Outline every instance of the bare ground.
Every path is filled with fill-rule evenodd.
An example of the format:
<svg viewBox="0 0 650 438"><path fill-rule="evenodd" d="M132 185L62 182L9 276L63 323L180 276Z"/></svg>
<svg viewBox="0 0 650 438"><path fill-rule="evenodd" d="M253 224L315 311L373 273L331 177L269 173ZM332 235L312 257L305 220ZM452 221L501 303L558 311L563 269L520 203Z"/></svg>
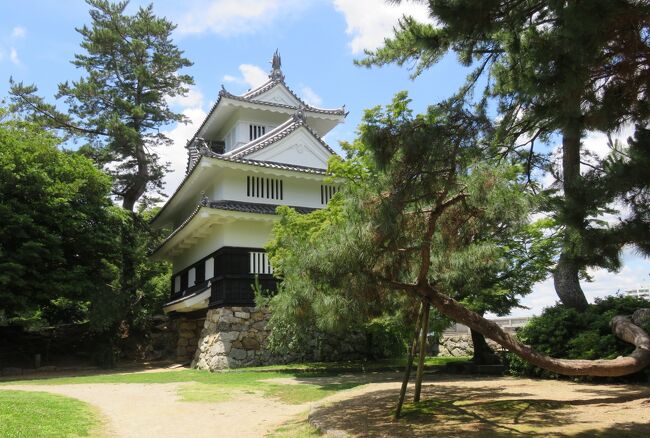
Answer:
<svg viewBox="0 0 650 438"><path fill-rule="evenodd" d="M631 436L650 437L650 387L642 385L582 384L564 381L523 379L504 377L495 378L439 375L431 377L423 387L422 400L418 410L406 405L403 418L397 422L392 421L391 414L394 410L399 388L398 382L372 384L335 395L322 406L312 409L309 421L333 435L385 437L451 437L540 435L545 436L595 436L612 437ZM411 401L413 394L409 391L406 401Z"/></svg>
<svg viewBox="0 0 650 438"><path fill-rule="evenodd" d="M311 422L333 435L386 437L543 435L548 436L650 436L650 387L639 385L578 384L562 381L437 375L429 376L423 388L423 402L417 412L407 406L404 419L394 423L390 418L398 393L400 374L348 375L324 378L294 379L273 379L277 383L289 384L312 383L374 382L341 392L318 403L291 405L250 393L236 393L231 400L217 403L180 402L177 392L178 388L188 383L145 384L13 385L2 388L49 392L73 397L87 402L99 409L105 420L107 436L128 437L173 437L182 436L205 437L261 437L302 413L309 412Z"/></svg>

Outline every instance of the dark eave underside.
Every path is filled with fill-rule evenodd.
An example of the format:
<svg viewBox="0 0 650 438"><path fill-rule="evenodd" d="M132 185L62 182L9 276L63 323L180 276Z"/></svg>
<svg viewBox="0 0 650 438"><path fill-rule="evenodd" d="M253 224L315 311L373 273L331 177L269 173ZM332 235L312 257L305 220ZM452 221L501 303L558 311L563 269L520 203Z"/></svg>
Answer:
<svg viewBox="0 0 650 438"><path fill-rule="evenodd" d="M210 208L223 210L244 212L248 213L265 214L275 214L275 211L279 204L271 204L251 203L239 201L222 200L218 201L213 201L208 204ZM310 213L316 210L316 208L289 206L302 214Z"/></svg>
<svg viewBox="0 0 650 438"><path fill-rule="evenodd" d="M273 204L251 203L239 201L223 200L217 201L210 201L206 204L199 204L188 218L169 235L152 253L153 254L160 250L164 246L177 234L190 223L197 214L201 208L208 208L225 211L233 211L247 213L267 215L275 215L275 209L282 204ZM307 214L319 209L315 208L292 206L288 206L303 214Z"/></svg>

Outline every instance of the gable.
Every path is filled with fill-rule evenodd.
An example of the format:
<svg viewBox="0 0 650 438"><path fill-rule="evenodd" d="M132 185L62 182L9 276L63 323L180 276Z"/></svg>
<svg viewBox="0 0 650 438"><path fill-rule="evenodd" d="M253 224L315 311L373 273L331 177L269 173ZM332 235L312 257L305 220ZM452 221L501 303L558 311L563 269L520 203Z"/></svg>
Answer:
<svg viewBox="0 0 650 438"><path fill-rule="evenodd" d="M279 84L274 87L258 96L252 99L256 100L273 103L287 105L294 107L298 107L303 104L288 90L281 84Z"/></svg>
<svg viewBox="0 0 650 438"><path fill-rule="evenodd" d="M246 156L247 159L290 164L323 169L327 169L327 161L332 154L305 128L301 127L286 137L258 151Z"/></svg>

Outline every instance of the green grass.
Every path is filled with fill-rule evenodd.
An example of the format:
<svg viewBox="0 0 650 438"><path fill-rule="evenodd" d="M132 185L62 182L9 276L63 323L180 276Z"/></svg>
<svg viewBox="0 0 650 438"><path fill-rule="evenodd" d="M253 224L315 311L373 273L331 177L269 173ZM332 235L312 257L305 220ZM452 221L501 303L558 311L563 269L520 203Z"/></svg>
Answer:
<svg viewBox="0 0 650 438"><path fill-rule="evenodd" d="M442 436L447 436L448 428L462 434L472 432L471 436L501 436L515 434L533 434L544 433L544 428L567 424L570 420L565 409L570 408L569 404L556 401L528 399L483 401L460 399L433 398L424 400L418 403L404 403L401 420L411 424L419 424L428 427L437 428Z"/></svg>
<svg viewBox="0 0 650 438"><path fill-rule="evenodd" d="M264 391L267 396L278 399L286 403L293 404L299 404L319 400L342 390L350 389L359 385L352 383L331 384L317 385L300 383L302 384L286 384L282 385L274 384L267 384Z"/></svg>
<svg viewBox="0 0 650 438"><path fill-rule="evenodd" d="M178 390L178 394L181 398L182 401L191 402L201 402L216 403L228 401L232 399L232 393L226 392L222 386L199 383L193 383L183 386Z"/></svg>
<svg viewBox="0 0 650 438"><path fill-rule="evenodd" d="M330 376L340 372L353 372L391 370L399 370L403 368L405 359L391 359L371 362L358 361L325 363L308 363L255 367L212 373L200 370L186 370L139 373L109 373L93 375L69 377L39 378L0 382L4 385L19 384L46 385L75 384L104 383L141 383L145 384L158 383L191 382L226 385L248 385L260 380L287 377L311 377ZM469 358L431 357L426 359L426 366L436 366L456 362L467 362Z"/></svg>
<svg viewBox="0 0 650 438"><path fill-rule="evenodd" d="M0 437L6 438L41 437L82 437L91 435L96 431L100 423L94 411L88 404L72 398L40 392L12 391L1 390L0 395Z"/></svg>
<svg viewBox="0 0 650 438"><path fill-rule="evenodd" d="M406 363L406 358L394 358L392 359L384 359L372 361L363 361L359 360L355 361L339 362L321 362L299 363L283 365L277 365L249 368L251 370L267 371L282 370L309 371L334 372L348 371L351 372L364 372L388 370L399 370L403 369ZM427 357L425 360L425 366L430 367L440 366L452 363L463 363L471 360L470 356L462 357Z"/></svg>
<svg viewBox="0 0 650 438"><path fill-rule="evenodd" d="M322 436L322 433L316 428L310 425L306 417L307 416L287 423L278 428L272 433L266 436L266 438L317 438Z"/></svg>

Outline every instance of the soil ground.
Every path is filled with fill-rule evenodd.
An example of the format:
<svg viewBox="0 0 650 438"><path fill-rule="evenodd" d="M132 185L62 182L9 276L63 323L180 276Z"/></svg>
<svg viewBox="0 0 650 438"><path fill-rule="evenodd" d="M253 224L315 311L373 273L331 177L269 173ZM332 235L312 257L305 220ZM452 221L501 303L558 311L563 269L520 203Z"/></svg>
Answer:
<svg viewBox="0 0 650 438"><path fill-rule="evenodd" d="M159 437L191 436L198 437L261 437L273 431L280 425L308 412L311 421L330 435L341 435L382 437L543 435L548 436L650 436L650 387L639 385L580 384L563 381L440 375L428 375L423 389L422 403L416 406L407 403L402 421L392 422L390 416L398 395L400 374L385 373L298 379L273 379L278 383L288 384L313 383L371 382L350 390L342 391L322 401L296 405L287 404L252 393L238 392L229 400L217 403L184 402L179 399L178 388L189 383L139 384L132 383L40 385L9 385L0 389L43 391L70 396L85 401L98 408L105 420L107 436L124 437L154 436Z"/></svg>
<svg viewBox="0 0 650 438"><path fill-rule="evenodd" d="M429 377L423 388L421 403L416 406L411 403L405 405L401 421L394 422L391 416L397 400L399 383L376 383L334 395L323 405L312 410L309 420L322 430L334 435L339 431L346 435L369 437L475 437L492 437L530 435L551 436L650 437L650 385L580 384L567 381L522 379L509 377L447 376L435 375ZM410 390L406 399L412 401L413 394Z"/></svg>

